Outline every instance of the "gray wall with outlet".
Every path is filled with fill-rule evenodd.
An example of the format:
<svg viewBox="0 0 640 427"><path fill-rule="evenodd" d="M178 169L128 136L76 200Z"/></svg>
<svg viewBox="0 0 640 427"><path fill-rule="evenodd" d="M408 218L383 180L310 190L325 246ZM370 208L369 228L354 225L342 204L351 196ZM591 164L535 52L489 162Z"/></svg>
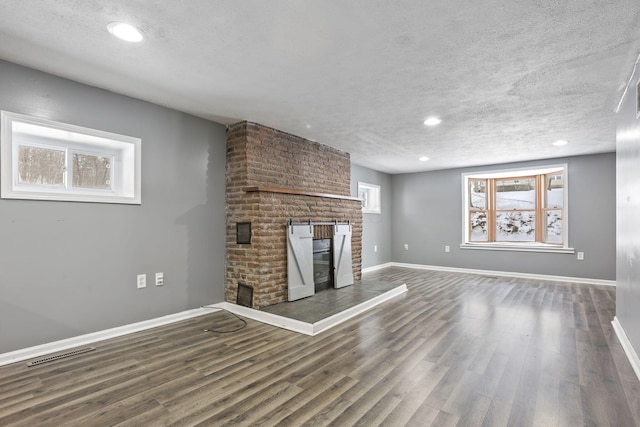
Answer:
<svg viewBox="0 0 640 427"><path fill-rule="evenodd" d="M0 109L135 137L142 138L142 205L128 205L46 201L0 200L0 353L6 352L179 312L224 300L225 206L225 127L193 116L5 62L0 61ZM146 274L146 288L138 289L138 274ZM155 273L163 273L164 286L155 286Z"/></svg>
<svg viewBox="0 0 640 427"><path fill-rule="evenodd" d="M358 181L380 186L380 192L381 202L380 207L381 213L363 213L362 259L362 269L391 262L391 175L373 170L352 163L351 172L351 193L353 197L358 197Z"/></svg>
<svg viewBox="0 0 640 427"><path fill-rule="evenodd" d="M391 239L391 259L396 262L464 268L611 280L615 280L616 222L615 196L616 182L616 167L615 153L561 158L538 161L397 175L391 176L392 214ZM569 246L584 254L584 260L578 260L577 253L570 254L498 251L461 249L462 235L462 214L461 173L466 172L541 166L560 163L568 163L569 219ZM445 252L445 246L450 246L450 252Z"/></svg>

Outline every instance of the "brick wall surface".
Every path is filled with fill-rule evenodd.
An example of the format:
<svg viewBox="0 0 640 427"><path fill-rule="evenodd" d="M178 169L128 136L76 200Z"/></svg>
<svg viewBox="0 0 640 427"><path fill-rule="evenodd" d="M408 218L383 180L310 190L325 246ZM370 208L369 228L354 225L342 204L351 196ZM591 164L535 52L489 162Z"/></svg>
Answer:
<svg viewBox="0 0 640 427"><path fill-rule="evenodd" d="M348 153L250 122L241 122L228 128L227 135L226 187L227 233L226 258L226 301L236 303L237 283L243 283L253 287L253 306L257 308L287 301L287 274L286 221L329 221L352 222L352 258L354 275L357 281L361 277L362 228L361 202L354 200L265 192L245 192L247 187L261 186L350 197L350 159ZM252 244L236 244L236 226L237 222L252 222Z"/></svg>

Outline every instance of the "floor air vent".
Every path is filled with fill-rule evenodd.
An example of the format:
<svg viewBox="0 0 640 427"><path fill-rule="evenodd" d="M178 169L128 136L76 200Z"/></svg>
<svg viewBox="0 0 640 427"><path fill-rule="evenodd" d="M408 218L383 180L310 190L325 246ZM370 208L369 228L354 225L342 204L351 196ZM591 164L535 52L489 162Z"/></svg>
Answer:
<svg viewBox="0 0 640 427"><path fill-rule="evenodd" d="M81 349L75 350L68 352L46 357L29 362L27 364L28 367L36 366L56 361L61 359L75 356L81 354L93 351L96 349L93 347L87 347Z"/></svg>

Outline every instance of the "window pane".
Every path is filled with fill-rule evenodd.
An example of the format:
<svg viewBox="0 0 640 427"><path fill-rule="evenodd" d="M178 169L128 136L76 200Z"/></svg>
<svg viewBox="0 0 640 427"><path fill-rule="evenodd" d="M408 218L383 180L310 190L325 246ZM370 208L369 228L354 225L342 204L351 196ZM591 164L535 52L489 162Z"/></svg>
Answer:
<svg viewBox="0 0 640 427"><path fill-rule="evenodd" d="M57 186L64 186L65 151L56 149L30 146L23 145L19 145L18 150L18 184L31 184Z"/></svg>
<svg viewBox="0 0 640 427"><path fill-rule="evenodd" d="M381 213L380 194L380 186L378 185L358 182L358 195L362 202L362 209L363 213Z"/></svg>
<svg viewBox="0 0 640 427"><path fill-rule="evenodd" d="M111 189L111 158L107 157L88 154L73 153L73 187L97 189Z"/></svg>
<svg viewBox="0 0 640 427"><path fill-rule="evenodd" d="M496 241L509 242L518 241L535 241L535 211L517 211L513 212L496 212Z"/></svg>
<svg viewBox="0 0 640 427"><path fill-rule="evenodd" d="M562 208L564 201L564 190L563 175L559 174L552 175L546 175L546 208Z"/></svg>
<svg viewBox="0 0 640 427"><path fill-rule="evenodd" d="M496 208L500 210L519 209L535 209L536 197L535 178L517 178L515 179L504 179L496 180Z"/></svg>
<svg viewBox="0 0 640 427"><path fill-rule="evenodd" d="M562 243L562 226L563 228L562 219L562 210L548 210L546 213L546 237L545 241L549 243Z"/></svg>
<svg viewBox="0 0 640 427"><path fill-rule="evenodd" d="M472 210L481 210L486 209L486 192L487 184L486 180L469 180L469 208Z"/></svg>
<svg viewBox="0 0 640 427"><path fill-rule="evenodd" d="M470 241L483 242L489 241L488 240L487 212L471 212L470 215L471 230L470 235Z"/></svg>

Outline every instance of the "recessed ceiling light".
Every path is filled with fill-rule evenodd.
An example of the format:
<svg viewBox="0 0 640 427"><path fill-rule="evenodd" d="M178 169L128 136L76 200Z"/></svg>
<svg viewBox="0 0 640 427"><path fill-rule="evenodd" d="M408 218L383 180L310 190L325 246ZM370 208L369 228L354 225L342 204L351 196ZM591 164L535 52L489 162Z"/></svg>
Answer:
<svg viewBox="0 0 640 427"><path fill-rule="evenodd" d="M552 145L557 146L563 146L568 144L568 141L566 140L558 140L554 142L553 141Z"/></svg>
<svg viewBox="0 0 640 427"><path fill-rule="evenodd" d="M441 119L440 119L436 117L428 117L424 122L425 125L428 126L435 126L441 123Z"/></svg>
<svg viewBox="0 0 640 427"><path fill-rule="evenodd" d="M430 161L429 157L423 156L419 158L419 161L424 162L428 161L429 159Z"/></svg>
<svg viewBox="0 0 640 427"><path fill-rule="evenodd" d="M107 27L108 31L115 36L125 41L132 42L139 42L143 40L143 36L140 30L129 24L120 22L110 22Z"/></svg>

